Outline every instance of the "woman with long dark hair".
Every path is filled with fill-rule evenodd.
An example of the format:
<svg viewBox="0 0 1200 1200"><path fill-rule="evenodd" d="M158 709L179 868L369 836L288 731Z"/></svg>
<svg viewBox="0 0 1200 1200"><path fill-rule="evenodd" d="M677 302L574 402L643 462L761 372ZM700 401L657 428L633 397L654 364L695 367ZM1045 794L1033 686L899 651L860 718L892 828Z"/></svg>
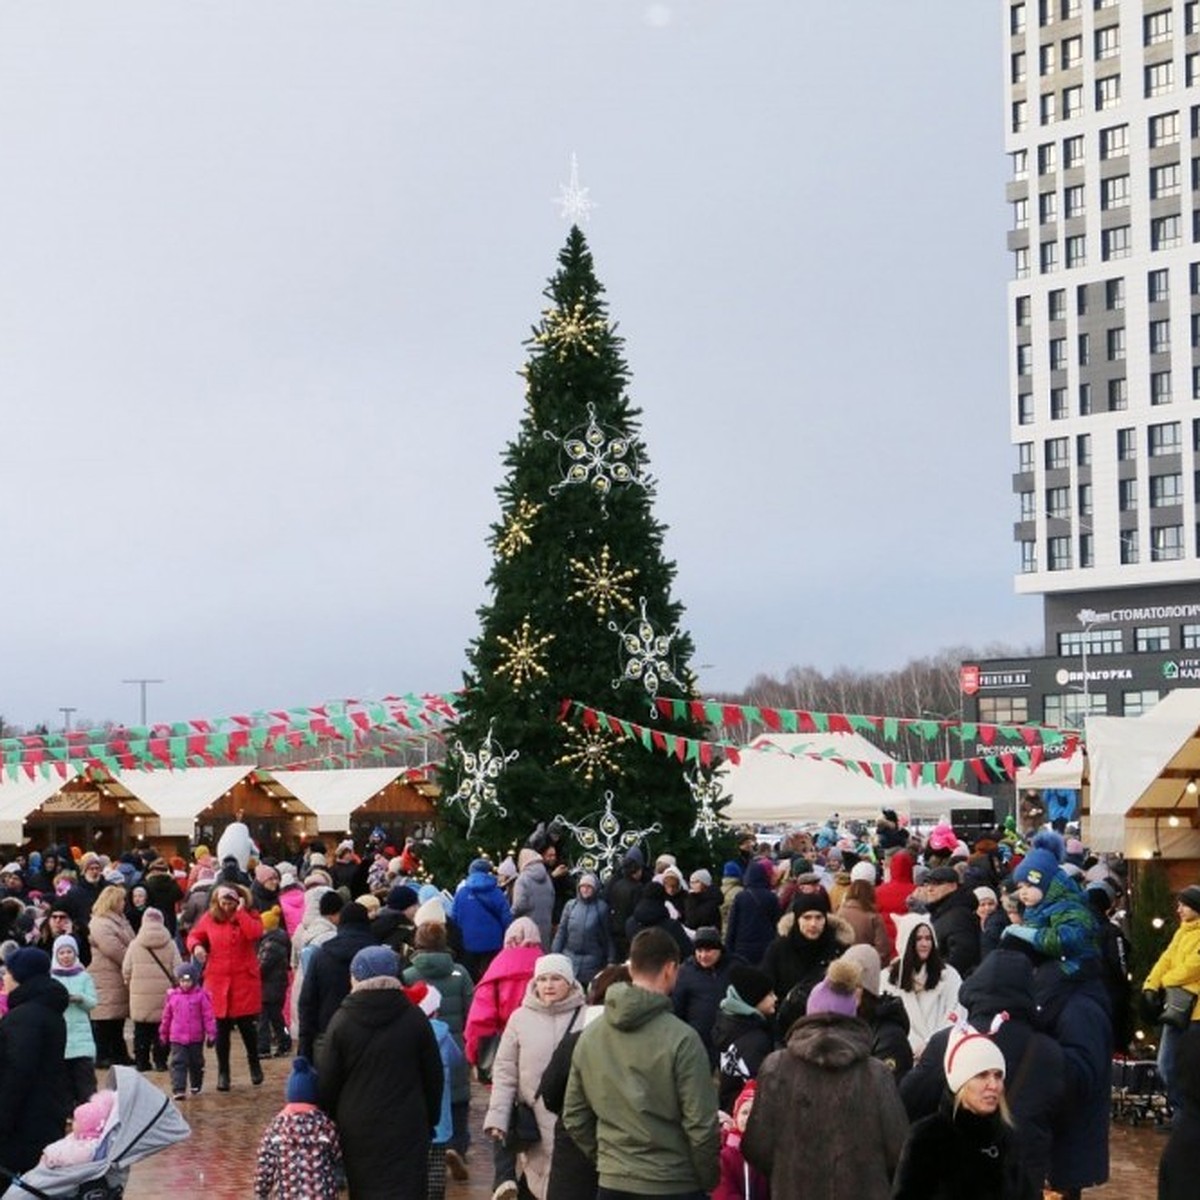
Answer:
<svg viewBox="0 0 1200 1200"><path fill-rule="evenodd" d="M925 914L911 913L895 918L897 956L890 966L884 985L885 993L897 996L902 1000L909 1020L909 1041L915 1058L919 1058L930 1036L945 1025L958 1005L958 993L962 982L958 972L940 957L931 919Z"/></svg>

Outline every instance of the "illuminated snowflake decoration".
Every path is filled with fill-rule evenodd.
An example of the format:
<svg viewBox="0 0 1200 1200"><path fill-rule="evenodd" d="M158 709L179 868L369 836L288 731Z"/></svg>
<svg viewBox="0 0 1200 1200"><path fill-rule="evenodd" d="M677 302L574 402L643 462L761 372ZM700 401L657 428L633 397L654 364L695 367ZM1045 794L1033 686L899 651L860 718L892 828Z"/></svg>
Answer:
<svg viewBox="0 0 1200 1200"><path fill-rule="evenodd" d="M538 635L532 631L528 613L523 619L520 629L510 638L497 634L497 641L507 652L507 656L496 668L497 676L508 676L513 688L518 690L527 682L535 678L548 678L548 672L544 664L545 648L556 639L554 634Z"/></svg>
<svg viewBox="0 0 1200 1200"><path fill-rule="evenodd" d="M589 197L589 189L580 185L577 156L572 153L570 178L568 184L559 184L559 196L552 201L560 207L560 217L574 224L587 221L593 208L598 207Z"/></svg>
<svg viewBox="0 0 1200 1200"><path fill-rule="evenodd" d="M620 776L624 774L622 767L612 756L615 749L624 739L611 737L599 728L583 729L570 725L566 731L568 746L555 765L567 766L576 774L582 774L586 783L590 785L598 775L609 774Z"/></svg>
<svg viewBox="0 0 1200 1200"><path fill-rule="evenodd" d="M503 532L496 540L496 552L506 559L512 559L523 549L532 544L531 530L535 518L544 506L523 498L518 501L516 508L508 514Z"/></svg>
<svg viewBox="0 0 1200 1200"><path fill-rule="evenodd" d="M467 752L459 740L454 743L454 752L462 761L464 776L450 802L461 803L468 816L467 836L471 834L476 819L485 808L493 809L498 817L507 817L507 811L498 801L496 781L508 764L519 757L519 751L514 750L506 754L495 742L493 736L494 722L489 724L487 736L477 751Z"/></svg>
<svg viewBox="0 0 1200 1200"><path fill-rule="evenodd" d="M586 302L577 300L569 309L548 309L543 312L543 328L534 335L535 343L553 351L560 363L575 351L582 350L594 356L598 354L596 339L608 331L608 323L605 317L597 315L589 317Z"/></svg>
<svg viewBox="0 0 1200 1200"><path fill-rule="evenodd" d="M722 786L716 777L706 777L698 769L685 775L685 780L697 806L696 819L691 831L691 836L702 835L710 842L724 830L724 822L717 811L717 806L723 798Z"/></svg>
<svg viewBox="0 0 1200 1200"><path fill-rule="evenodd" d="M601 880L607 881L619 861L629 849L637 845L647 836L662 830L658 821L648 828L623 830L620 822L613 810L613 792L605 791L605 808L595 828L585 825L576 825L560 815L554 819L569 830L582 853L576 856L576 872L588 872L597 874Z"/></svg>
<svg viewBox="0 0 1200 1200"><path fill-rule="evenodd" d="M552 497L567 486L589 485L603 502L616 485L635 485L651 491L649 481L641 476L637 456L638 440L597 423L594 405L588 404L588 425L571 432L570 436L563 438L547 430L542 433L547 440L559 442L567 460L566 470L562 481L551 486L549 490Z"/></svg>
<svg viewBox="0 0 1200 1200"><path fill-rule="evenodd" d="M624 568L618 563L611 562L610 546L604 544L598 557L594 555L586 560L571 558L569 565L578 588L568 596L570 600L585 600L594 607L599 618L603 619L610 609L622 608L631 613L635 610L628 584L640 574L636 568Z"/></svg>
<svg viewBox="0 0 1200 1200"><path fill-rule="evenodd" d="M679 684L668 659L676 631L658 634L646 615L646 597L640 597L640 618L623 629L614 621L608 621L608 629L619 634L622 652L627 656L622 676L611 682L614 690L626 681L640 681L649 698L652 719L657 717L657 708L654 702L661 683Z"/></svg>

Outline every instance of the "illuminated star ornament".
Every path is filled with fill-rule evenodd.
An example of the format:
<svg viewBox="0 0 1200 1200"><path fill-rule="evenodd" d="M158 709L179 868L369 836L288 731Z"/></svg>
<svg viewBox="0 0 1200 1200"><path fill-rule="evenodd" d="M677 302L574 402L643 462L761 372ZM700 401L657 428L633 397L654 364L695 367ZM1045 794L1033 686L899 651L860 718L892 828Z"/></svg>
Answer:
<svg viewBox="0 0 1200 1200"><path fill-rule="evenodd" d="M515 509L508 514L503 533L496 539L496 551L506 559L512 559L523 549L532 544L531 529L535 518L544 506L523 498L518 501Z"/></svg>
<svg viewBox="0 0 1200 1200"><path fill-rule="evenodd" d="M523 619L520 629L510 638L497 634L497 641L509 654L496 668L496 674L500 676L507 675L514 689L518 690L527 682L535 678L548 678L548 672L544 664L545 648L556 639L554 634L538 635L531 630L531 617L527 614Z"/></svg>
<svg viewBox="0 0 1200 1200"><path fill-rule="evenodd" d="M612 756L616 746L625 738L612 738L599 729L582 729L570 725L566 731L569 746L555 764L568 767L576 774L582 774L586 783L591 784L598 775L610 774L621 776L625 772Z"/></svg>
<svg viewBox="0 0 1200 1200"><path fill-rule="evenodd" d="M613 810L613 792L605 791L605 808L595 828L585 825L576 825L560 815L555 818L562 826L569 830L582 852L575 859L577 871L595 873L604 881L608 880L619 860L628 850L637 845L647 836L661 831L661 825L656 822L648 828L623 830L620 822Z"/></svg>
<svg viewBox="0 0 1200 1200"><path fill-rule="evenodd" d="M587 305L582 301L577 301L568 309L548 309L543 314L543 328L534 335L534 342L555 352L559 361L564 361L573 351L582 350L594 356L598 354L596 339L608 330L608 321L602 316L588 316Z"/></svg>
<svg viewBox="0 0 1200 1200"><path fill-rule="evenodd" d="M599 556L594 555L585 560L573 558L568 561L578 589L568 595L570 600L583 600L592 605L600 619L606 617L610 608L622 608L628 612L634 611L629 584L639 573L636 568L623 568L621 564L612 562L610 547L606 543L601 549Z"/></svg>
<svg viewBox="0 0 1200 1200"><path fill-rule="evenodd" d="M619 634L622 652L627 656L622 676L611 683L614 689L627 681L640 681L649 698L652 719L657 718L657 707L654 702L661 683L679 684L668 658L677 631L658 633L646 615L646 597L640 597L640 618L623 630L615 621L608 622L608 629Z"/></svg>
<svg viewBox="0 0 1200 1200"><path fill-rule="evenodd" d="M507 810L498 803L496 781L508 764L519 757L519 751L514 750L506 754L495 742L493 736L494 722L489 724L487 736L477 751L467 752L459 740L454 743L454 752L462 761L464 777L450 801L461 803L469 818L467 836L471 834L476 818L486 808L493 809L498 817L507 817Z"/></svg>
<svg viewBox="0 0 1200 1200"><path fill-rule="evenodd" d="M589 189L580 185L577 156L572 153L570 178L568 184L559 184L559 195L552 201L559 205L561 218L575 225L586 223L593 208L598 207L589 197Z"/></svg>
<svg viewBox="0 0 1200 1200"><path fill-rule="evenodd" d="M562 438L547 430L542 433L547 440L559 442L566 459L566 468L563 479L549 488L552 497L567 486L590 486L604 503L614 486L640 486L648 492L652 490L647 480L641 476L637 455L638 439L597 423L594 404L587 405L588 421L587 426L573 430L569 436Z"/></svg>
<svg viewBox="0 0 1200 1200"><path fill-rule="evenodd" d="M691 836L695 837L699 832L711 844L713 837L724 831L724 823L717 811L717 806L723 798L722 788L719 780L714 777L706 777L697 769L690 773L686 773L684 777L697 806L696 819L691 831Z"/></svg>

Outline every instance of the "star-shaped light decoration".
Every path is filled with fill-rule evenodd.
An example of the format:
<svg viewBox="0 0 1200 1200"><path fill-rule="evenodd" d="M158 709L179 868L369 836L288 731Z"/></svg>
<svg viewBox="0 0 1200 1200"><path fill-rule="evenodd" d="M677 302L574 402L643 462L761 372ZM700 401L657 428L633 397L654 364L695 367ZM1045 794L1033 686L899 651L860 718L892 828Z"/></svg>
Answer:
<svg viewBox="0 0 1200 1200"><path fill-rule="evenodd" d="M628 612L634 611L629 584L639 573L637 568L623 568L620 563L612 562L610 546L604 543L598 556L594 555L585 560L574 558L569 559L569 565L578 588L567 597L572 600L584 600L594 607L599 618L605 618L610 608L622 608Z"/></svg>
<svg viewBox="0 0 1200 1200"><path fill-rule="evenodd" d="M554 819L570 831L582 852L575 860L577 872L595 872L604 882L610 877L618 861L630 849L649 835L661 831L661 825L657 822L645 829L623 830L620 822L613 810L613 792L605 791L605 808L595 828L585 825L576 825L560 815Z"/></svg>
<svg viewBox="0 0 1200 1200"><path fill-rule="evenodd" d="M586 223L593 208L599 207L589 199L589 189L580 185L577 157L573 152L571 159L571 169L569 183L559 185L559 195L552 201L559 205L561 218L575 225Z"/></svg>
<svg viewBox="0 0 1200 1200"><path fill-rule="evenodd" d="M684 776L697 807L696 818L690 834L694 837L699 833L711 843L714 837L723 832L725 824L715 808L723 798L723 791L719 780L714 776L705 777L701 770L697 769Z"/></svg>
<svg viewBox="0 0 1200 1200"><path fill-rule="evenodd" d="M532 544L531 530L534 520L545 505L534 503L525 498L521 498L514 509L507 515L504 530L496 540L496 552L506 559L512 559L523 549Z"/></svg>
<svg viewBox="0 0 1200 1200"><path fill-rule="evenodd" d="M548 678L548 672L544 664L545 648L556 639L554 634L539 635L532 631L530 615L526 614L519 629L511 638L497 634L497 640L509 655L496 668L497 676L508 675L514 690L518 690L527 682L534 678Z"/></svg>
<svg viewBox="0 0 1200 1200"><path fill-rule="evenodd" d="M476 819L484 808L493 808L499 817L507 817L507 811L498 801L496 780L508 764L519 757L519 751L514 750L506 754L495 742L493 737L494 721L489 724L487 736L477 751L466 751L460 741L454 742L454 752L462 761L464 776L458 788L451 798L451 802L461 803L469 818L467 836L471 834Z"/></svg>
<svg viewBox="0 0 1200 1200"><path fill-rule="evenodd" d="M596 338L608 330L607 320L602 316L588 314L587 305L582 301L577 301L567 309L546 309L543 314L543 327L534 336L534 342L555 352L559 361L564 361L573 351L581 349L594 356L598 354Z"/></svg>
<svg viewBox="0 0 1200 1200"><path fill-rule="evenodd" d="M569 436L562 438L548 430L542 431L547 440L559 442L566 457L566 468L563 479L549 488L552 497L567 486L590 485L603 503L615 485L640 486L648 492L652 490L650 481L641 475L637 454L639 443L637 438L598 424L594 405L587 404L588 422L585 427L573 430Z"/></svg>
<svg viewBox="0 0 1200 1200"><path fill-rule="evenodd" d="M555 765L569 766L575 774L583 774L585 783L591 784L597 775L610 774L620 776L624 774L622 767L612 756L616 746L626 739L622 737L611 737L599 728L581 729L575 726L568 726L566 732L569 745Z"/></svg>
<svg viewBox="0 0 1200 1200"><path fill-rule="evenodd" d="M640 681L649 697L651 718L657 718L657 707L654 702L661 682L679 684L668 658L677 631L658 633L646 615L646 597L640 597L640 618L623 630L615 621L608 622L608 629L619 634L622 652L627 656L622 676L611 683L614 689L627 681Z"/></svg>

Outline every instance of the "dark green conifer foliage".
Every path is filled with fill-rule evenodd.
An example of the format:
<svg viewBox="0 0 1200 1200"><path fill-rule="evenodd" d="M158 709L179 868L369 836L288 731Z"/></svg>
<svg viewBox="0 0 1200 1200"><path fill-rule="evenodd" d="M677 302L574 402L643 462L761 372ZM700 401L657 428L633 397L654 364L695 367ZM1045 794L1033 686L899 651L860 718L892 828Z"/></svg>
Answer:
<svg viewBox="0 0 1200 1200"><path fill-rule="evenodd" d="M576 745L559 717L563 700L572 700L668 733L702 737L699 723L651 717L650 695L640 680L620 680L627 662L609 622L636 626L642 597L647 619L660 636L678 630L684 608L670 593L676 568L662 556L664 527L654 519L646 450L637 442L639 413L627 396L629 376L584 236L572 227L545 295L549 303L527 344L527 403L516 438L505 450L506 479L497 490L502 511L488 539L496 554L489 579L493 599L479 610L480 632L470 647L461 718L447 736L449 755L441 777L443 826L435 856L457 871L481 848L495 853L523 843L537 824L560 815L592 827L610 789L623 828L663 827L649 845L672 849L685 864L707 862L713 855L705 842L691 843L694 807L680 761L637 744L614 744L609 754L622 773L598 769L589 784L583 771L558 761ZM482 746L491 727L497 748L520 755L496 779L498 802L506 814L484 807L468 839L464 808L449 802L464 774L452 748L457 740L470 752ZM571 459L563 442L586 437L590 405L603 440L596 461L584 457L585 481L563 485ZM693 646L689 634L679 629L666 656L678 683L662 682L659 696L687 696ZM627 603L610 602L602 616L578 563L600 566L607 545L609 568ZM521 644L526 617L534 666L515 687L512 646ZM621 482L614 468L623 461L634 474L634 482ZM527 533L527 543L512 534L514 514ZM614 437L628 445L623 458L611 452ZM606 493L594 486L601 473L612 481ZM521 505L536 507L533 516L520 520Z"/></svg>

